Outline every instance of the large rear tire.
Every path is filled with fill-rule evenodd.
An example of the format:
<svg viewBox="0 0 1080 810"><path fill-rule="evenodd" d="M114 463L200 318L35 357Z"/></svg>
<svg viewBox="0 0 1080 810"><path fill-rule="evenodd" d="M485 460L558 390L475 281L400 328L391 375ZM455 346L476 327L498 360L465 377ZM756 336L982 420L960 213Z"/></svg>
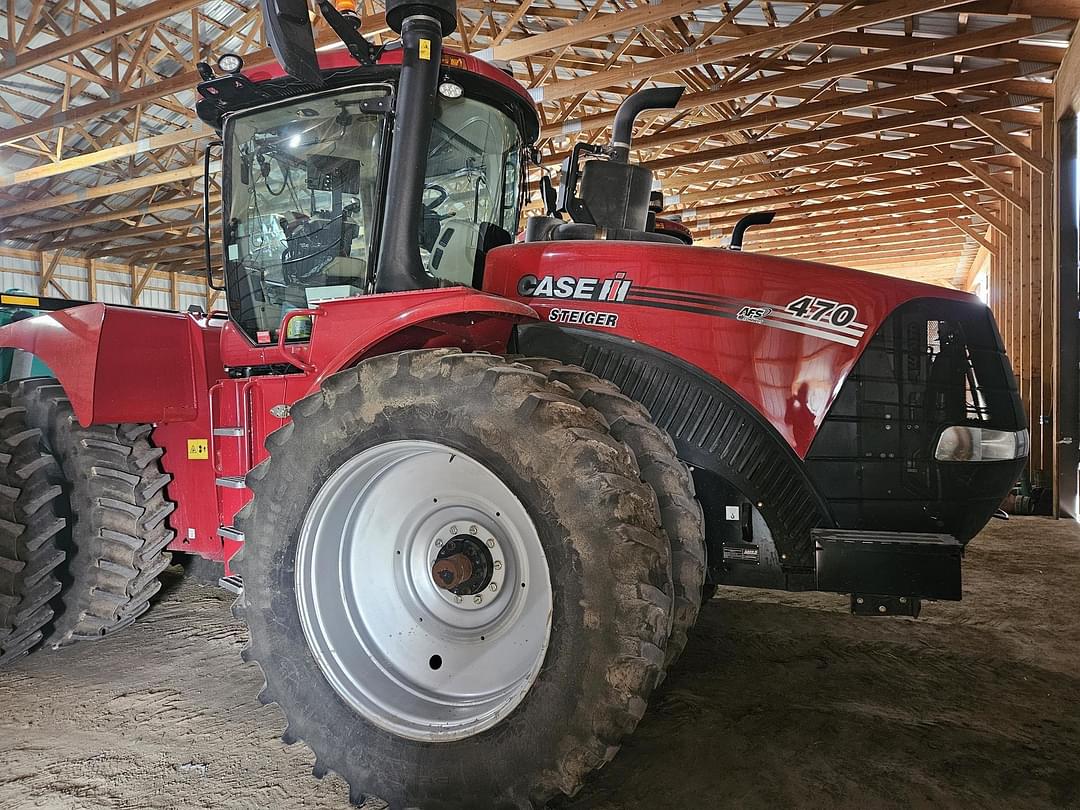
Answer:
<svg viewBox="0 0 1080 810"><path fill-rule="evenodd" d="M675 604L665 661L665 672L678 658L686 647L689 631L696 622L702 601L706 556L704 521L701 505L697 500L690 470L677 458L677 452L669 435L654 423L644 406L627 397L613 384L601 379L579 367L548 358L515 358L554 381L567 385L577 400L599 412L608 422L612 436L626 444L635 455L643 479L657 494L663 526L670 543Z"/></svg>
<svg viewBox="0 0 1080 810"><path fill-rule="evenodd" d="M159 574L171 563L165 548L175 536L165 520L175 506L165 498L164 489L170 479L158 462L163 452L149 442L152 425L134 424L80 426L61 386L52 378L32 378L11 383L12 403L25 408L30 425L40 430L47 450L57 459L62 475L62 513L70 525L65 541L69 558L60 569L62 582L61 605L46 643L55 648L75 641L100 639L129 625L149 608L150 599L160 590Z"/></svg>
<svg viewBox="0 0 1080 810"><path fill-rule="evenodd" d="M247 540L237 563L246 585L238 611L247 621L251 639L245 658L258 662L267 681L260 699L279 704L288 720L285 741L304 739L317 754L316 775L333 770L348 780L354 802L373 794L395 807L457 808L464 799L490 808L541 806L555 794L576 792L590 772L614 756L623 737L635 728L661 672L670 612L670 561L654 498L626 447L611 438L602 420L542 375L494 356L437 350L408 352L370 359L328 380L320 392L293 405L291 423L266 441L271 457L247 477L255 497L239 518ZM505 580L467 584L461 558L441 559L451 538L485 569L484 544L503 565ZM459 575L460 593L432 580Z"/></svg>
<svg viewBox="0 0 1080 810"><path fill-rule="evenodd" d="M11 407L7 390L0 390L0 667L38 647L57 608L57 598L62 586L56 570L67 556L57 542L65 524L56 506L63 493L56 481L58 474L54 460L43 450L40 431L29 427L23 408Z"/></svg>

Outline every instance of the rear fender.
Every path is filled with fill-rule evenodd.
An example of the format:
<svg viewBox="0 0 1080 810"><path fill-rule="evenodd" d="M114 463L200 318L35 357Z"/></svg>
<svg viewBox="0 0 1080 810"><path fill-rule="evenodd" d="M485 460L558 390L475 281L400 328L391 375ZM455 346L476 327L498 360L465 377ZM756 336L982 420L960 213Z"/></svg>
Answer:
<svg viewBox="0 0 1080 810"><path fill-rule="evenodd" d="M0 346L17 348L32 354L51 368L70 399L77 419L83 426L121 422L156 423L195 420L205 395L205 379L201 398L196 380L204 375L206 363L200 326L190 316L94 303L53 312L0 327Z"/></svg>

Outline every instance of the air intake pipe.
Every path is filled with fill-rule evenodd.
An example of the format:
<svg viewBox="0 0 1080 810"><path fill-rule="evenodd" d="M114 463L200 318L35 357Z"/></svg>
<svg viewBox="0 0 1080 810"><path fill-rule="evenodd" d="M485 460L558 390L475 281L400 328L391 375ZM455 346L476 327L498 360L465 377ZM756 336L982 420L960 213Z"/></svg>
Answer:
<svg viewBox="0 0 1080 810"><path fill-rule="evenodd" d="M732 233L729 249L741 252L745 233L748 229L755 226L764 225L768 225L773 221L776 212L772 211L751 213L741 218L736 224Z"/></svg>
<svg viewBox="0 0 1080 810"><path fill-rule="evenodd" d="M610 159L615 162L628 163L633 128L636 118L643 112L650 109L674 109L684 93L685 87L665 87L641 90L627 97L618 108L613 126L613 139L611 148Z"/></svg>
<svg viewBox="0 0 1080 810"><path fill-rule="evenodd" d="M420 254L419 241L422 202L428 155L436 107L443 38L451 34L456 28L456 0L429 0L422 2L407 0L388 0L386 7L386 23L401 36L403 55L395 101L392 153L388 170L389 181L385 199L377 268L376 292L407 291L432 287L434 282L424 269Z"/></svg>

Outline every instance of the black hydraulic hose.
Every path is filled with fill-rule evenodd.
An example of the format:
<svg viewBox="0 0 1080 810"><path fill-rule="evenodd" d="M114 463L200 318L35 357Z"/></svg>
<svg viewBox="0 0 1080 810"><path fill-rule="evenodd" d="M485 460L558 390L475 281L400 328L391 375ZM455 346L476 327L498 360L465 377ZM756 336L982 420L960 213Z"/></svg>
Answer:
<svg viewBox="0 0 1080 810"><path fill-rule="evenodd" d="M770 211L751 213L741 218L736 224L733 230L729 249L738 251L742 250L742 246L745 233L750 227L761 225L767 225L771 223L775 216L775 212Z"/></svg>
<svg viewBox="0 0 1080 810"><path fill-rule="evenodd" d="M377 269L376 292L387 292L423 289L434 286L436 281L425 272L420 254L419 240L422 202L427 162L436 107L443 37L443 24L433 16L425 15L426 3L410 3L405 12L410 15L401 20L402 63L395 101L393 139Z"/></svg>
<svg viewBox="0 0 1080 810"><path fill-rule="evenodd" d="M628 161L634 123L637 117L647 109L670 109L675 107L681 98L685 88L681 87L665 87L641 90L627 97L618 108L613 126L612 160L624 163Z"/></svg>

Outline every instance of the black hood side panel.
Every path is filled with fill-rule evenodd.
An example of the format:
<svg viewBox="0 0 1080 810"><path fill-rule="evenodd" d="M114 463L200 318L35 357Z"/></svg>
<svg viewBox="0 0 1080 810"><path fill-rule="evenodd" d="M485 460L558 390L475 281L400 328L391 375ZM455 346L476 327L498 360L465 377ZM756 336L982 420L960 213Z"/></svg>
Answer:
<svg viewBox="0 0 1080 810"><path fill-rule="evenodd" d="M992 316L986 306L931 298L911 301L898 308L880 327L841 389L805 458L806 472L827 501L839 527L851 529L946 533L966 542L986 524L1022 471L1027 459L991 462L938 462L933 455L942 429L955 424L1009 431L1023 430L1027 424L1014 376Z"/></svg>

